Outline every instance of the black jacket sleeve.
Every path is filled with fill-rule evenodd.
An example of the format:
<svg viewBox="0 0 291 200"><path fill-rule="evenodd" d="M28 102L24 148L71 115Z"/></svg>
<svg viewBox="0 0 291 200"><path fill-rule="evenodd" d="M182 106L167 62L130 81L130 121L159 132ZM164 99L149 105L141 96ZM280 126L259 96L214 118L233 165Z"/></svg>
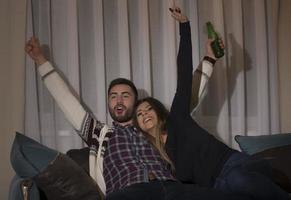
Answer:
<svg viewBox="0 0 291 200"><path fill-rule="evenodd" d="M180 23L180 39L179 50L177 60L177 87L174 99L172 104L170 113L174 116L185 117L190 116L190 105L192 85L192 73L193 69L192 50L191 36L190 23L186 22L187 23Z"/></svg>

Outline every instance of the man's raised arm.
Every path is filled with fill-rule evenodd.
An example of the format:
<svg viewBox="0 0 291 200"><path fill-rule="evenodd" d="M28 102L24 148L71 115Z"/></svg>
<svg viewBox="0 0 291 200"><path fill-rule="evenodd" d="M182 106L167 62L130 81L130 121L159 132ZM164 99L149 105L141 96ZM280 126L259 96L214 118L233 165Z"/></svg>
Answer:
<svg viewBox="0 0 291 200"><path fill-rule="evenodd" d="M82 127L82 124L87 112L81 104L79 100L73 93L69 87L50 62L47 61L41 49L40 44L37 38L32 37L26 44L25 49L27 53L34 61L36 63L37 69L44 83L56 102L64 113L67 119L73 126L76 130L80 131Z"/></svg>

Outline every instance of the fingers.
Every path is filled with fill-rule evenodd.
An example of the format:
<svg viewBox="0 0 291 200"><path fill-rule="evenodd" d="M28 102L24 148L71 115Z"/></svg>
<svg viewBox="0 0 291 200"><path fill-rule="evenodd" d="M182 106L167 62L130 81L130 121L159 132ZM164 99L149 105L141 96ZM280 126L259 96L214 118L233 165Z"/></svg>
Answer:
<svg viewBox="0 0 291 200"><path fill-rule="evenodd" d="M30 52L32 51L32 46L28 44L26 44L25 47L25 52L29 53Z"/></svg>
<svg viewBox="0 0 291 200"><path fill-rule="evenodd" d="M219 40L218 39L220 47L223 49L225 48L225 46L223 41L220 37ZM213 39L209 38L207 41L207 45L209 45L216 39Z"/></svg>
<svg viewBox="0 0 291 200"><path fill-rule="evenodd" d="M35 37L31 37L30 42L30 44L34 47L39 47L40 46L39 39Z"/></svg>
<svg viewBox="0 0 291 200"><path fill-rule="evenodd" d="M179 21L181 20L178 20L182 17L181 16L179 13L172 12L171 15L172 17Z"/></svg>
<svg viewBox="0 0 291 200"><path fill-rule="evenodd" d="M179 13L180 14L181 13L181 9L178 7L174 7L174 6L171 8L168 9L173 13Z"/></svg>
<svg viewBox="0 0 291 200"><path fill-rule="evenodd" d="M31 39L27 41L25 45L25 51L28 53L32 51L33 47Z"/></svg>
<svg viewBox="0 0 291 200"><path fill-rule="evenodd" d="M34 50L32 49L36 49L40 48L40 44L38 38L32 37L26 42L25 47L25 51L28 53L32 51Z"/></svg>
<svg viewBox="0 0 291 200"><path fill-rule="evenodd" d="M188 18L184 15L181 13L181 9L179 7L175 6L172 7L168 9L171 11L171 15L173 18L181 23L187 22L188 20Z"/></svg>
<svg viewBox="0 0 291 200"><path fill-rule="evenodd" d="M225 47L223 40L220 38L219 40L219 44L222 49L226 48Z"/></svg>
<svg viewBox="0 0 291 200"><path fill-rule="evenodd" d="M28 45L34 47L39 47L40 46L39 39L34 37L32 37L27 41L26 45Z"/></svg>

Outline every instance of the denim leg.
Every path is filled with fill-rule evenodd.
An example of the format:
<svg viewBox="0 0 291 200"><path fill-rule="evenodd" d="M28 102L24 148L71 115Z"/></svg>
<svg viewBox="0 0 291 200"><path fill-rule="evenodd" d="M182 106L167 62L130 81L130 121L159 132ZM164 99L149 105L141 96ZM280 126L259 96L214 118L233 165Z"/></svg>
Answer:
<svg viewBox="0 0 291 200"><path fill-rule="evenodd" d="M223 168L221 173L216 180L214 187L221 190L229 193L240 194L248 195L254 199L261 200L259 199L266 200L270 199L290 200L288 194L284 191L271 180L271 171L269 165L264 161L259 160L255 160L248 156L241 153L236 153L230 157Z"/></svg>

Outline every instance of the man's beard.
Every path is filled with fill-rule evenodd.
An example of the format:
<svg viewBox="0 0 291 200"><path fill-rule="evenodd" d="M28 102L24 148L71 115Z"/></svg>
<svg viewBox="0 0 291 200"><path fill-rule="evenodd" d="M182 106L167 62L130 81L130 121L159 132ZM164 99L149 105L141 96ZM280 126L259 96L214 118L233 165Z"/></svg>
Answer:
<svg viewBox="0 0 291 200"><path fill-rule="evenodd" d="M127 122L131 120L133 115L133 109L126 109L125 113L126 114L117 116L115 113L115 109L109 108L109 112L113 120L117 122L122 123ZM125 105L124 107L126 108Z"/></svg>

